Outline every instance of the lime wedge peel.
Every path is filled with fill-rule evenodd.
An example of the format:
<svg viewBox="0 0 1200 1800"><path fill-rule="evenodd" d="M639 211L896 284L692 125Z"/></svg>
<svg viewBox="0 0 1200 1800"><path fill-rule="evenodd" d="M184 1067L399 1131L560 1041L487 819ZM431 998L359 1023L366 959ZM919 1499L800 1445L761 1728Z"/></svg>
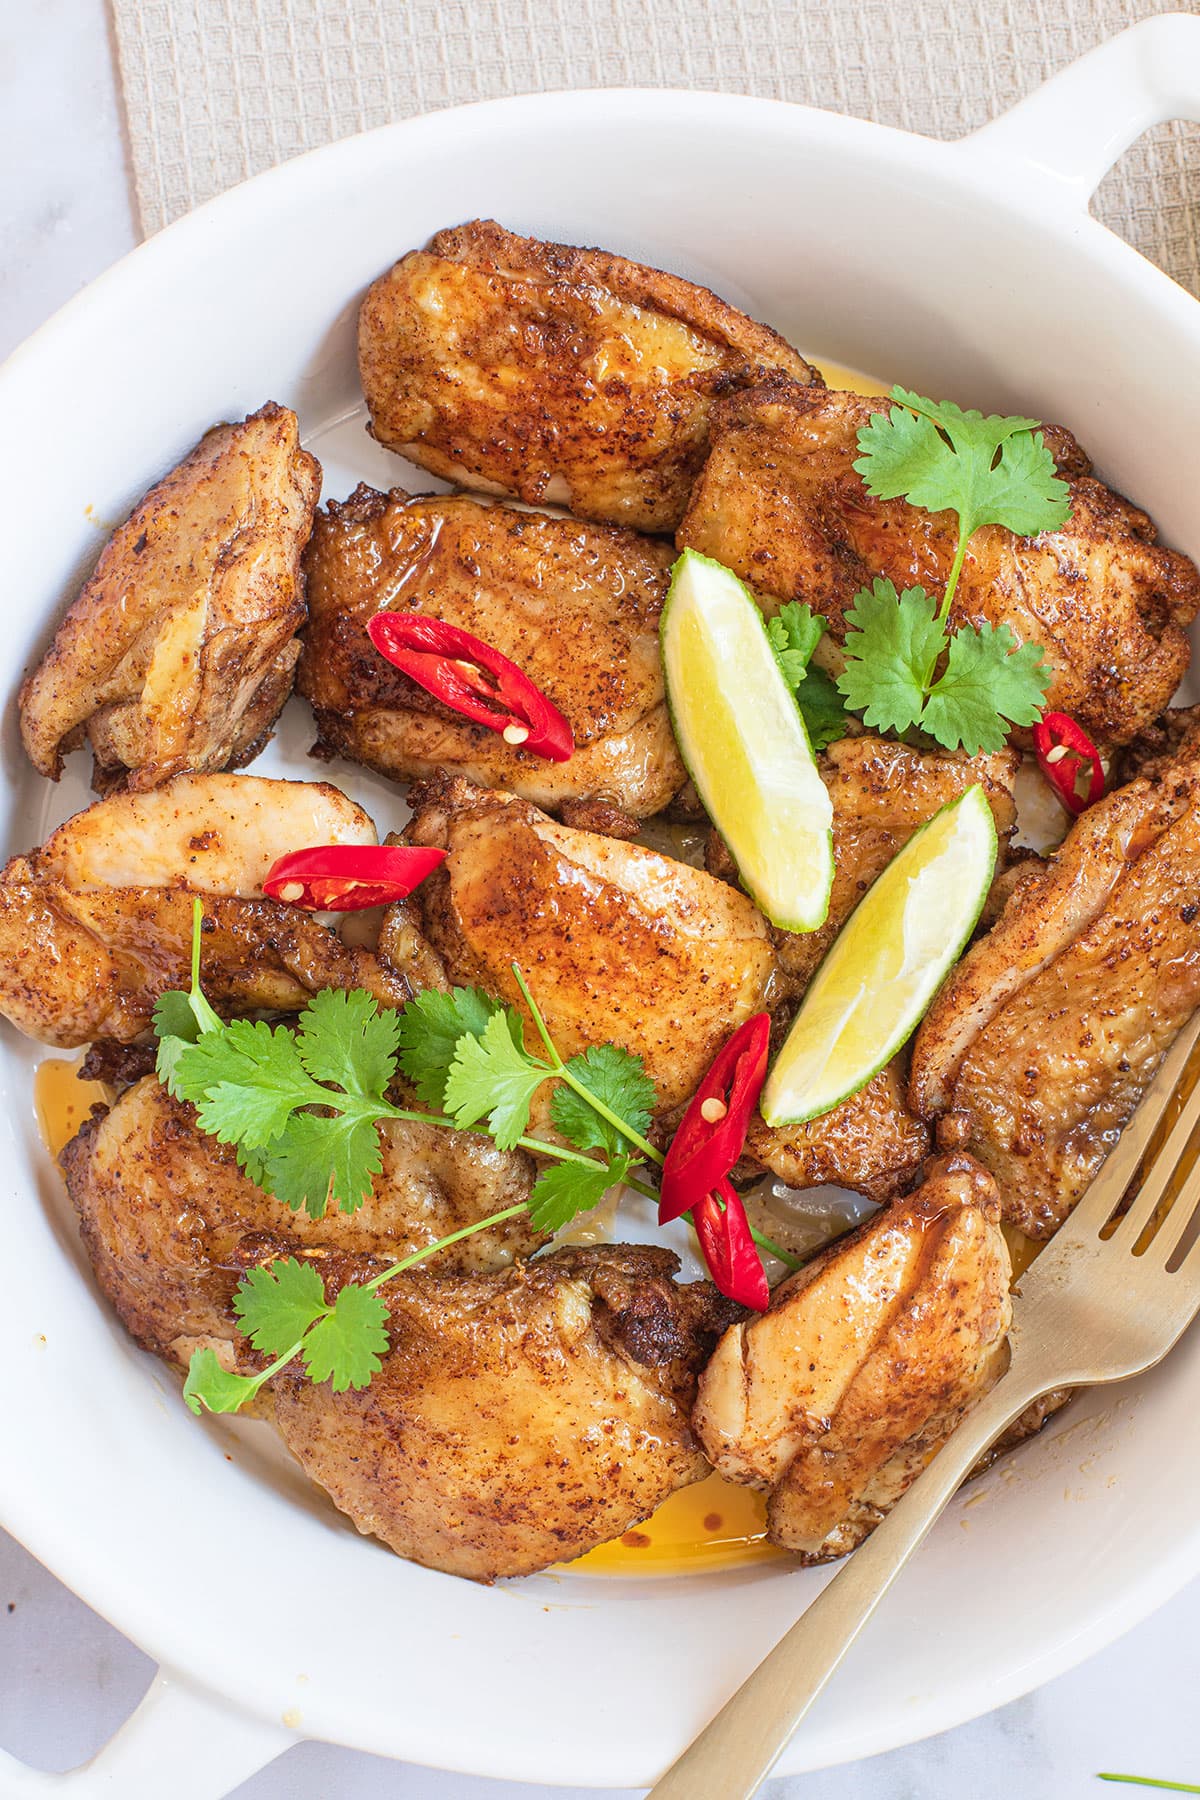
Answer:
<svg viewBox="0 0 1200 1800"><path fill-rule="evenodd" d="M760 1106L768 1126L801 1123L820 1116L856 1092L895 1055L912 1034L973 932L992 880L997 852L996 825L982 788L977 783L918 830L877 879L839 932L811 983L765 1083Z"/></svg>
<svg viewBox="0 0 1200 1800"><path fill-rule="evenodd" d="M729 849L747 891L772 924L792 931L812 931L825 922L833 876L832 806L815 761L804 722L772 648L762 613L749 590L728 568L694 551L685 550L675 565L661 624L661 643L668 704L681 756L705 807Z"/></svg>

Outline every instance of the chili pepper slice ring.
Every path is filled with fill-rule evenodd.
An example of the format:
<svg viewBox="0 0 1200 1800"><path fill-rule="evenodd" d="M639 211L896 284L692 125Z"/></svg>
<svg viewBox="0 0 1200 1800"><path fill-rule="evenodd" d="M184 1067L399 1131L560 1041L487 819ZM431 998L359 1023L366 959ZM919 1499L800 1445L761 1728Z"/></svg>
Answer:
<svg viewBox="0 0 1200 1800"><path fill-rule="evenodd" d="M376 651L436 698L465 717L500 734L508 745L553 761L568 761L574 752L573 730L564 715L517 665L492 646L460 628L423 614L381 611L368 620L367 632Z"/></svg>
<svg viewBox="0 0 1200 1800"><path fill-rule="evenodd" d="M326 844L306 847L277 859L262 882L263 892L269 897L309 911L353 911L390 903L408 896L445 858L446 850L423 846Z"/></svg>

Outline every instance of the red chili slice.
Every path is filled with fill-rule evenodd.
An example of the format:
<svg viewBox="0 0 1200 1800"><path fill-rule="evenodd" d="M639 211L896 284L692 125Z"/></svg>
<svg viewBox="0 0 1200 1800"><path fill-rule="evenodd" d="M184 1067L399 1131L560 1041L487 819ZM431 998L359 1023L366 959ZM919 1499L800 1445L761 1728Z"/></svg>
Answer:
<svg viewBox="0 0 1200 1800"><path fill-rule="evenodd" d="M407 897L445 858L446 850L420 846L320 845L307 847L277 859L263 881L263 892L269 897L310 911L352 911L389 903Z"/></svg>
<svg viewBox="0 0 1200 1800"><path fill-rule="evenodd" d="M752 1016L730 1037L713 1061L680 1122L666 1156L660 1188L659 1221L665 1224L697 1205L697 1197L707 1195L719 1187L741 1156L751 1116L765 1079L769 1048L770 1016L764 1012Z"/></svg>
<svg viewBox="0 0 1200 1800"><path fill-rule="evenodd" d="M378 652L434 696L464 716L502 734L509 744L558 763L570 759L574 749L573 730L565 717L519 667L493 647L464 630L423 614L381 611L368 620L367 633Z"/></svg>
<svg viewBox="0 0 1200 1800"><path fill-rule="evenodd" d="M1036 725L1034 735L1036 752L1041 771L1066 809L1076 817L1097 801L1104 793L1105 777L1099 753L1091 739L1071 716L1060 712L1048 712ZM1087 775L1087 792L1080 793L1080 779Z"/></svg>
<svg viewBox="0 0 1200 1800"><path fill-rule="evenodd" d="M714 1192L705 1195L694 1205L692 1219L706 1266L715 1284L723 1294L745 1306L758 1311L767 1310L770 1296L766 1275L752 1237L742 1199L727 1181L722 1181Z"/></svg>

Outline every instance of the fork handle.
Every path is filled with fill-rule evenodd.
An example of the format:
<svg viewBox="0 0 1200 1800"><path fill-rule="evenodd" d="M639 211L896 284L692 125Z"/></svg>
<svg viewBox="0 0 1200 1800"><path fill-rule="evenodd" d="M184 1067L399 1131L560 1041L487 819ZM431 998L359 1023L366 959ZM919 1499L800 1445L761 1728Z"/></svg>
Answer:
<svg viewBox="0 0 1200 1800"><path fill-rule="evenodd" d="M850 1557L795 1624L653 1788L646 1800L750 1800L765 1780L798 1725L893 1582L982 1453L1050 1384L1031 1385L1010 1369L978 1406L971 1411L867 1540Z"/></svg>

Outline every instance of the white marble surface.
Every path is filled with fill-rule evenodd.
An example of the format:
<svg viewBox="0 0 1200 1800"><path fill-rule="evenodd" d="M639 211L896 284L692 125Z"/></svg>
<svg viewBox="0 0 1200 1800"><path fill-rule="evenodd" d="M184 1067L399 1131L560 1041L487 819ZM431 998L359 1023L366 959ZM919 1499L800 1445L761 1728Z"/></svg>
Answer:
<svg viewBox="0 0 1200 1800"><path fill-rule="evenodd" d="M1121 1791L1098 1783L1095 1771L1113 1769L1200 1782L1200 1733L1195 1722L1195 1647L1200 1635L1200 1584L1112 1648L1025 1700L922 1745L850 1767L771 1785L772 1800L967 1800L1092 1800ZM135 242L103 0L0 0L0 355L6 354L59 305ZM39 1768L66 1769L92 1753L132 1708L151 1677L149 1661L71 1595L12 1541L0 1534L0 1744ZM307 1744L237 1789L238 1800L511 1800L548 1792L412 1769L326 1746ZM86 1501L81 1491L80 1526L86 1531ZM1014 1550L1014 1579L1021 1579L1018 1547ZM163 1796L171 1793L170 1772L164 1771Z"/></svg>

